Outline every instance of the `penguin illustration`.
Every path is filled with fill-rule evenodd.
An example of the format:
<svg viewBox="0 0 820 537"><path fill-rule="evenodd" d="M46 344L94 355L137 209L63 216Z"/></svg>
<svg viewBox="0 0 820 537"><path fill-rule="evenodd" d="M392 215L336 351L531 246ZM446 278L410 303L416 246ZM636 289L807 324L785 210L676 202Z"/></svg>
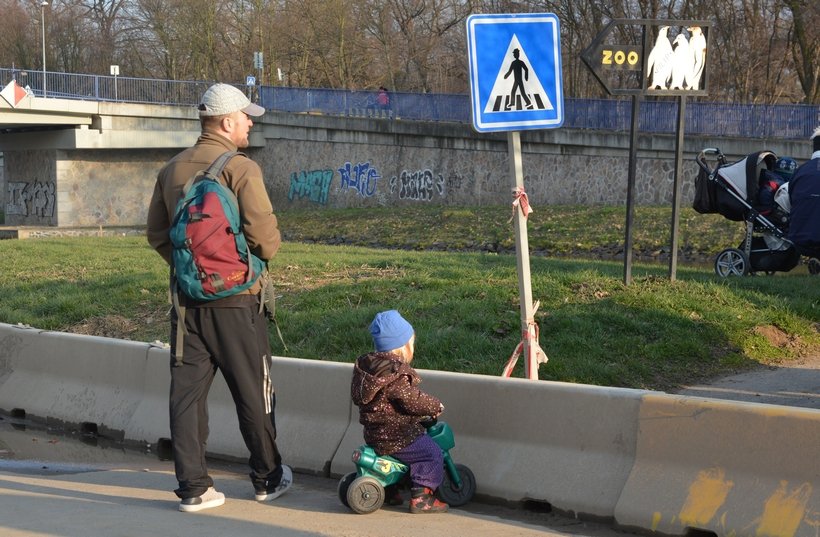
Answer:
<svg viewBox="0 0 820 537"><path fill-rule="evenodd" d="M647 72L651 72L651 80L649 85L649 89L667 89L672 69L672 61L674 52L668 37L669 26L660 26L659 33L656 42L648 57Z"/></svg>
<svg viewBox="0 0 820 537"><path fill-rule="evenodd" d="M706 57L706 39L701 28L696 26L686 28L691 32L691 37L689 41L689 47L692 58L692 70L687 84L691 90L698 90L700 87L700 82L704 69Z"/></svg>
<svg viewBox="0 0 820 537"><path fill-rule="evenodd" d="M671 81L669 87L672 90L679 90L686 89L684 86L686 80L691 78L693 58L690 52L690 48L689 41L683 33L679 33L676 37L673 42L674 49L671 74Z"/></svg>

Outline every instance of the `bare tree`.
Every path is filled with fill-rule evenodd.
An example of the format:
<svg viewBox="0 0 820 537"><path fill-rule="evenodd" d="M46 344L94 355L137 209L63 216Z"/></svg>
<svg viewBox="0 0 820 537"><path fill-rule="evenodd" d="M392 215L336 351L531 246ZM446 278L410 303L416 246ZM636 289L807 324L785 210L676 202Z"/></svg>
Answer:
<svg viewBox="0 0 820 537"><path fill-rule="evenodd" d="M382 73L379 82L400 90L430 91L451 83L452 78L458 79L457 85L461 86L466 77L466 64L455 55L466 56L466 45L458 51L456 47L464 44L464 22L472 7L472 3L455 0L389 0L380 2L372 0L365 3L364 11L367 31L371 38L371 49L378 55L378 64ZM453 72L458 65L458 73Z"/></svg>
<svg viewBox="0 0 820 537"><path fill-rule="evenodd" d="M364 37L358 17L361 2L357 0L288 0L282 14L287 24L279 27L290 43L284 56L291 82L309 86L355 88L366 81L370 58L365 52Z"/></svg>
<svg viewBox="0 0 820 537"><path fill-rule="evenodd" d="M820 34L817 30L820 25L820 4L813 0L787 0L786 3L793 21L793 37L790 41L790 49L794 62L794 66L807 103L820 104Z"/></svg>
<svg viewBox="0 0 820 537"><path fill-rule="evenodd" d="M247 74L261 74L263 84L281 83L297 86L361 89L374 89L381 85L400 91L467 92L466 17L472 13L555 13L560 20L564 94L568 97L601 97L604 91L580 60L580 54L611 19L691 19L712 21L709 37L709 99L760 103L820 101L820 13L820 2L809 0L624 0L614 3L603 0L53 0L47 8L47 63L51 70L108 74L108 65L118 63L127 75L186 80L243 81ZM38 0L0 0L0 63L30 69L41 64L40 35L42 9ZM625 44L638 44L641 34L627 26L617 29L617 38ZM264 69L258 73L253 64L254 52L264 52Z"/></svg>
<svg viewBox="0 0 820 537"><path fill-rule="evenodd" d="M123 13L127 0L74 0L68 4L76 6L76 11L90 25L91 33L89 40L92 48L95 52L88 60L92 72L99 73L108 73L110 65L117 63L116 59L123 48L127 20Z"/></svg>
<svg viewBox="0 0 820 537"><path fill-rule="evenodd" d="M0 19L0 62L5 66L13 66L26 69L41 66L40 54L41 18L40 9L30 3L25 4L17 0L0 0L0 11L3 15Z"/></svg>
<svg viewBox="0 0 820 537"><path fill-rule="evenodd" d="M99 51L93 41L95 31L84 15L85 10L78 4L71 2L58 2L54 1L47 9L46 50L50 70L57 70L69 72L95 72L92 60Z"/></svg>

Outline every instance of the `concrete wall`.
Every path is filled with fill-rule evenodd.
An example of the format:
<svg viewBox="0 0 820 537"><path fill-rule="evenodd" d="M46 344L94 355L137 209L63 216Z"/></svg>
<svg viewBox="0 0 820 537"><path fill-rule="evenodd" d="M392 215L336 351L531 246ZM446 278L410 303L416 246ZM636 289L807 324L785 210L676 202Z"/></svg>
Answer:
<svg viewBox="0 0 820 537"><path fill-rule="evenodd" d="M509 176L507 134L477 134L467 125L387 121L305 115L268 114L263 127L267 146L251 153L262 164L275 207L364 207L376 205L402 206L423 203L457 206L497 205L510 203L512 180ZM534 205L567 204L624 204L626 199L629 134L555 129L522 133L524 182L530 200ZM674 176L674 137L639 136L636 194L638 205L671 205ZM693 179L697 172L694 157L702 147L718 145L733 159L766 147L780 154L794 154L807 157L810 153L809 142L769 142L758 140L716 140L691 137L686 139L682 185L684 203L690 203L693 193Z"/></svg>
<svg viewBox="0 0 820 537"><path fill-rule="evenodd" d="M503 205L511 202L512 180L509 176L506 133L477 134L466 124L432 123L298 114L268 113L257 122L248 154L261 164L275 210L294 208L397 206L423 203L452 206ZM96 115L91 127L72 130L0 136L0 149L6 154L6 225L117 226L143 225L156 172L168 158L195 140L199 127L194 110L155 106L146 111L132 106L120 115ZM620 205L626 202L629 134L555 129L522 133L523 168L527 193L533 205L599 204ZM642 205L670 205L674 176L674 136L646 135L639 137L636 201ZM810 153L809 142L686 137L682 183L683 205L691 203L695 170L694 155L704 147L719 146L732 160L763 148L805 159Z"/></svg>
<svg viewBox="0 0 820 537"><path fill-rule="evenodd" d="M456 433L455 460L473 469L479 495L493 500L544 502L564 512L610 520L622 527L683 536L693 529L712 532L719 537L816 537L820 511L820 410L731 402L646 391L421 370L425 389L446 402L445 416ZM167 406L170 360L168 349L142 343L61 333L0 324L0 410L23 409L28 415L74 423L90 422L125 439L151 442L169 436ZM349 396L351 364L274 357L271 371L277 394L278 444L285 460L301 471L337 476L353 470L350 452L362 443L361 427ZM224 381L219 375L209 394L210 435L208 445L213 454L245 459L248 455L238 431L235 409Z"/></svg>
<svg viewBox="0 0 820 537"><path fill-rule="evenodd" d="M174 152L159 150L82 150L59 150L7 151L8 173L7 182L6 225L80 227L145 225L147 204L156 174L162 164Z"/></svg>
<svg viewBox="0 0 820 537"><path fill-rule="evenodd" d="M8 226L17 224L51 226L57 225L57 183L55 150L37 150L5 152L5 169L5 221Z"/></svg>

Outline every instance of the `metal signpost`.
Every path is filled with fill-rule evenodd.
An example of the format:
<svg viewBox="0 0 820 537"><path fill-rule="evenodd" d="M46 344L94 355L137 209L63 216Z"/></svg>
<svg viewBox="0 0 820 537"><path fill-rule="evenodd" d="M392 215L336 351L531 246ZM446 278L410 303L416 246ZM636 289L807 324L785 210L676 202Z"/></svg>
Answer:
<svg viewBox="0 0 820 537"><path fill-rule="evenodd" d="M564 108L562 87L559 20L552 14L498 14L494 15L472 15L467 20L468 51L473 127L480 132L507 131L509 167L512 184L514 221L519 285L522 338L505 366L502 376L510 376L519 356L525 356L525 378L537 380L539 363L546 363L548 358L538 343L538 327L534 318L539 303L533 305L526 220L531 211L523 182L520 130L551 128L561 127L564 119Z"/></svg>
<svg viewBox="0 0 820 537"><path fill-rule="evenodd" d="M255 97L254 102L258 101L259 94L256 87L257 81L262 85L262 75L264 68L264 56L262 51L255 51L253 57L253 65L257 73L255 77L248 75L246 84L249 88L249 92L254 92Z"/></svg>
<svg viewBox="0 0 820 537"><path fill-rule="evenodd" d="M634 219L634 199L640 107L641 98L645 96L679 96L670 246L669 277L673 282L676 278L680 197L680 179L682 172L683 139L685 122L685 97L691 95L707 95L706 54L710 23L705 21L685 20L615 19L610 22L581 54L582 59L610 95L632 95L632 113L627 194L627 207L624 254L624 284L631 284L632 248L632 227ZM631 33L634 43L611 42L624 39ZM650 43L652 34L656 38Z"/></svg>
<svg viewBox="0 0 820 537"><path fill-rule="evenodd" d="M110 65L110 73L114 78L114 100L116 101L118 100L117 79L120 73L119 69L119 65Z"/></svg>

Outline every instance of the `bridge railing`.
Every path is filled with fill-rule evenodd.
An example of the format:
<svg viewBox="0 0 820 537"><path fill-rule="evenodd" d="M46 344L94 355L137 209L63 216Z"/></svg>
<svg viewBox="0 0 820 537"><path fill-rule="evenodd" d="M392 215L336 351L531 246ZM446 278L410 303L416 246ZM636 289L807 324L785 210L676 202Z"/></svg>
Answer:
<svg viewBox="0 0 820 537"><path fill-rule="evenodd" d="M429 121L471 123L470 95L446 94L391 92L389 107L378 107L376 91L236 85L268 110L298 113L317 113L346 116ZM689 101L686 111L686 132L692 134L780 139L807 139L820 123L820 107L816 105L756 105ZM46 72L46 97L87 100L195 106L211 81L184 81L51 72ZM625 131L630 129L631 99L571 99L565 100L564 128ZM677 126L677 100L646 100L641 104L640 131L650 133L674 133ZM13 79L39 97L43 96L43 72L39 71L0 68L0 82L4 85Z"/></svg>

